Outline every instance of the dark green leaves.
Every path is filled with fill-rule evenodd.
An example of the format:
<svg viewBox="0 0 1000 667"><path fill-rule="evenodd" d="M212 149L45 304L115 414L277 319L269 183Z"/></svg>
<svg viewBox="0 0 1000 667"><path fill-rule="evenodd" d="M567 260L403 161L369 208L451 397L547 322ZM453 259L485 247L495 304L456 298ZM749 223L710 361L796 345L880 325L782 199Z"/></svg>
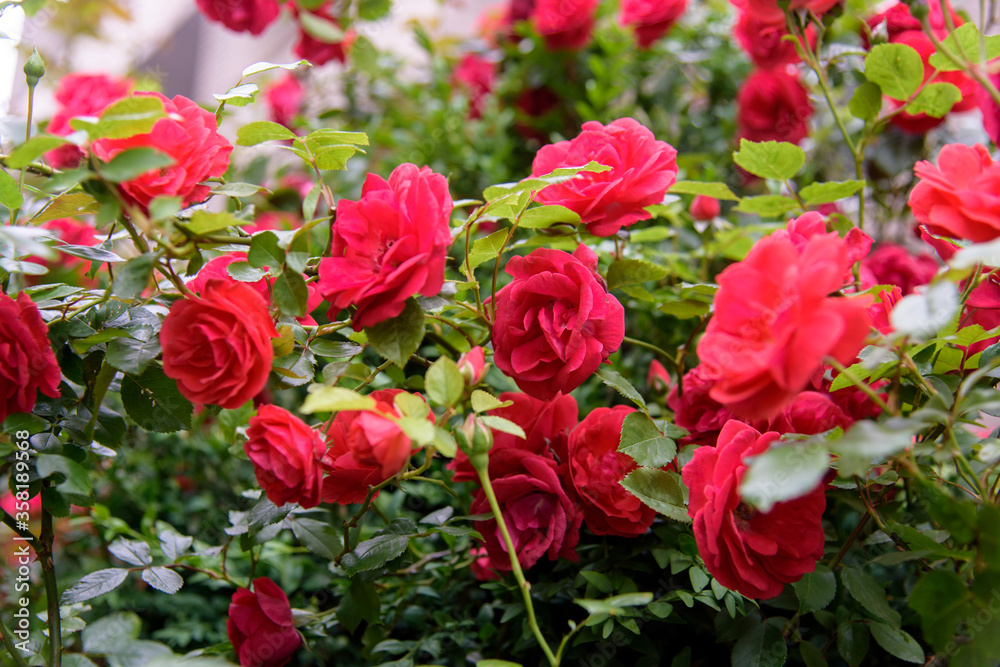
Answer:
<svg viewBox="0 0 1000 667"><path fill-rule="evenodd" d="M158 260L158 255L154 253L147 253L130 259L116 271L112 287L112 293L122 299L134 299L146 288L149 283Z"/></svg>
<svg viewBox="0 0 1000 667"><path fill-rule="evenodd" d="M833 572L824 565L818 564L816 570L803 576L799 581L794 583L793 587L799 600L799 614L806 614L826 608L834 599L837 589L836 578Z"/></svg>
<svg viewBox="0 0 1000 667"><path fill-rule="evenodd" d="M623 423L618 451L622 452L630 456L639 466L651 468L660 468L671 462L676 455L677 450L676 443L671 439L663 435L648 416L640 412L635 412L626 416Z"/></svg>
<svg viewBox="0 0 1000 667"><path fill-rule="evenodd" d="M884 620L894 629L899 630L901 619L899 613L890 607L883 589L875 579L859 568L845 566L841 571L841 581L850 594L868 611L878 618Z"/></svg>
<svg viewBox="0 0 1000 667"><path fill-rule="evenodd" d="M399 556L406 550L408 543L408 536L389 533L381 535L358 544L353 551L345 555L340 564L351 577L359 572L381 568L389 561Z"/></svg>
<svg viewBox="0 0 1000 667"><path fill-rule="evenodd" d="M35 463L38 476L42 479L55 478L54 488L67 502L81 506L90 506L93 502L93 487L87 470L78 463L64 456L53 454L38 454Z"/></svg>
<svg viewBox="0 0 1000 667"><path fill-rule="evenodd" d="M658 512L677 521L688 523L692 519L687 515L683 486L677 473L649 468L638 468L630 473L620 484L644 503Z"/></svg>
<svg viewBox="0 0 1000 667"><path fill-rule="evenodd" d="M328 560L335 560L343 546L340 536L334 528L327 523L313 519L302 517L293 517L292 522L292 530L298 540L313 553Z"/></svg>
<svg viewBox="0 0 1000 667"><path fill-rule="evenodd" d="M669 272L667 268L637 259L620 259L612 263L608 272L608 289L612 290L624 286L659 280L667 276Z"/></svg>
<svg viewBox="0 0 1000 667"><path fill-rule="evenodd" d="M378 354L394 363L401 368L405 366L409 359L419 348L424 336L424 313L415 300L411 297L406 303L404 310L399 316L381 322L371 327L366 327L365 331L372 346Z"/></svg>
<svg viewBox="0 0 1000 667"><path fill-rule="evenodd" d="M98 166L97 170L105 180L116 183L132 180L147 172L169 166L174 164L174 158L156 149L143 147L126 150L118 154L107 163Z"/></svg>
<svg viewBox="0 0 1000 667"><path fill-rule="evenodd" d="M141 427L147 430L163 433L189 428L193 411L193 407L190 401L180 394L175 381L167 377L159 367L150 365L142 375L137 376L127 375L123 378L121 393L123 403L128 416Z"/></svg>
<svg viewBox="0 0 1000 667"><path fill-rule="evenodd" d="M769 623L761 623L740 638L733 647L732 660L733 667L781 667L787 659L787 648L781 630Z"/></svg>

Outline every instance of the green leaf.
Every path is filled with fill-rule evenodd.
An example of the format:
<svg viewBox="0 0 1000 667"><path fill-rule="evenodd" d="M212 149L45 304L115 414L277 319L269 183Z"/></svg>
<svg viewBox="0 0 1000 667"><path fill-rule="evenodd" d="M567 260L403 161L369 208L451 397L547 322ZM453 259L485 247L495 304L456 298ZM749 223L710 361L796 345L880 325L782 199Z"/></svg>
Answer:
<svg viewBox="0 0 1000 667"><path fill-rule="evenodd" d="M391 361L401 368L405 366L410 357L417 352L423 339L425 330L425 317L423 311L414 299L409 298L401 314L365 329L369 342L378 354L384 358Z"/></svg>
<svg viewBox="0 0 1000 667"><path fill-rule="evenodd" d="M841 581L849 593L868 611L877 617L885 621L894 629L899 629L901 621L900 614L890 607L884 591L881 586L875 579L859 568L845 566L841 571Z"/></svg>
<svg viewBox="0 0 1000 667"><path fill-rule="evenodd" d="M624 453L631 457L639 466L651 468L660 468L668 464L675 458L677 451L676 443L671 439L663 435L655 425L650 417L640 412L634 412L626 416L623 422L619 444L617 451Z"/></svg>
<svg viewBox="0 0 1000 667"><path fill-rule="evenodd" d="M950 83L944 82L933 82L924 87L914 100L906 108L906 112L912 114L926 114L935 118L941 118L951 111L952 107L962 99L962 94L958 87Z"/></svg>
<svg viewBox="0 0 1000 667"><path fill-rule="evenodd" d="M255 63L245 68L241 73L241 77L245 78L256 74L275 69L294 70L300 67L309 65L308 61L304 60L300 60L295 62L286 64L279 64L263 61ZM297 3L305 8L309 9L305 2Z"/></svg>
<svg viewBox="0 0 1000 667"><path fill-rule="evenodd" d="M79 119L71 119L70 124L73 129L85 129L91 140L100 138L121 139L150 132L157 121L167 116L162 101L157 97L145 95L138 95L125 98L112 104L101 113L99 121L95 124Z"/></svg>
<svg viewBox="0 0 1000 667"><path fill-rule="evenodd" d="M19 169L27 166L47 152L69 142L66 138L45 134L41 134L32 137L15 148L7 158L6 165L12 169Z"/></svg>
<svg viewBox="0 0 1000 667"><path fill-rule="evenodd" d="M650 468L638 468L630 473L625 479L618 483L648 506L660 513L679 522L690 523L691 519L687 514L683 485L676 473Z"/></svg>
<svg viewBox="0 0 1000 667"><path fill-rule="evenodd" d="M123 262L127 260L114 253L99 247L67 244L54 246L55 249L63 253L91 261L104 262Z"/></svg>
<svg viewBox="0 0 1000 667"><path fill-rule="evenodd" d="M623 286L644 283L650 281L658 281L670 274L667 268L636 259L621 259L613 262L609 268L607 276L609 291Z"/></svg>
<svg viewBox="0 0 1000 667"><path fill-rule="evenodd" d="M488 659L484 660L476 661L475 667L522 667L521 663L517 663L509 661L497 659Z"/></svg>
<svg viewBox="0 0 1000 667"><path fill-rule="evenodd" d="M916 50L906 44L880 44L871 48L865 59L865 76L871 82L877 84L885 95L895 100L906 100L920 87L924 79L924 69L922 59Z"/></svg>
<svg viewBox="0 0 1000 667"><path fill-rule="evenodd" d="M314 38L325 43L341 43L345 38L345 33L337 24L316 14L306 11L298 12L298 20L304 32Z"/></svg>
<svg viewBox="0 0 1000 667"><path fill-rule="evenodd" d="M354 146L327 146L313 152L316 167L321 170L330 170L345 171L347 168L347 161L360 151Z"/></svg>
<svg viewBox="0 0 1000 667"><path fill-rule="evenodd" d="M805 151L793 143L772 141L762 142L753 142L746 139L741 139L739 149L733 155L736 164L749 172L762 178L780 180L790 179L796 175L803 166L805 161Z"/></svg>
<svg viewBox="0 0 1000 667"><path fill-rule="evenodd" d="M485 391L476 389L472 392L471 399L471 404L474 411L478 413L509 406L513 404L513 400L501 401L491 394Z"/></svg>
<svg viewBox="0 0 1000 667"><path fill-rule="evenodd" d="M787 648L781 631L769 623L760 623L739 638L733 647L732 658L732 667L782 667L787 659Z"/></svg>
<svg viewBox="0 0 1000 667"><path fill-rule="evenodd" d="M616 371L606 367L601 367L596 373L604 383L616 390L620 394L636 403L643 411L646 411L646 405L642 396L629 381Z"/></svg>
<svg viewBox="0 0 1000 667"><path fill-rule="evenodd" d="M353 357L359 354L363 351L364 347L348 341L336 341L320 338L316 338L308 343L308 349L316 355L331 358L344 359Z"/></svg>
<svg viewBox="0 0 1000 667"><path fill-rule="evenodd" d="M152 561L150 546L144 542L122 538L118 538L108 546L108 552L120 560L131 565L142 567L150 565Z"/></svg>
<svg viewBox="0 0 1000 667"><path fill-rule="evenodd" d="M470 249L468 259L468 268L472 269L487 261L495 258L504 244L509 233L507 229L501 229L484 238L475 241ZM464 265L462 271L466 270Z"/></svg>
<svg viewBox="0 0 1000 667"><path fill-rule="evenodd" d="M61 475L64 479L53 486L69 503L87 507L94 503L93 488L87 469L71 459L61 455L51 454L38 454L35 461L36 470L40 479L47 479L55 475Z"/></svg>
<svg viewBox="0 0 1000 667"><path fill-rule="evenodd" d="M762 217L773 218L781 216L783 214L800 208L798 202L791 198L780 195L760 195L758 196L744 197L740 201L735 210L740 212L747 213L756 214Z"/></svg>
<svg viewBox="0 0 1000 667"><path fill-rule="evenodd" d="M293 140L297 138L296 134L285 126L269 121L256 121L246 124L238 130L236 144L239 146L253 146L267 141L280 140Z"/></svg>
<svg viewBox="0 0 1000 667"><path fill-rule="evenodd" d="M919 643L909 634L903 630L895 629L884 623L873 623L868 626L873 637L882 648L895 657L906 662L923 664L925 660L925 654Z"/></svg>
<svg viewBox="0 0 1000 667"><path fill-rule="evenodd" d="M191 547L193 543L193 538L188 536L181 535L171 528L171 529L161 531L158 535L160 545L165 557L170 561L174 561Z"/></svg>
<svg viewBox="0 0 1000 667"><path fill-rule="evenodd" d="M360 19L368 21L375 21L387 15L391 7L391 0L360 0L358 11L358 15Z"/></svg>
<svg viewBox="0 0 1000 667"><path fill-rule="evenodd" d="M100 207L99 203L90 195L79 192L72 192L61 195L54 199L30 220L35 224L39 224L60 218L81 216L96 213ZM0 176L0 190L2 190L2 176Z"/></svg>
<svg viewBox="0 0 1000 667"><path fill-rule="evenodd" d="M853 195L864 187L865 181L849 180L840 182L813 183L801 189L798 195L809 205L818 205L833 202Z"/></svg>
<svg viewBox="0 0 1000 667"><path fill-rule="evenodd" d="M141 376L126 375L121 382L121 398L127 414L140 427L154 432L167 433L189 428L193 411L192 403L179 392L176 381L166 376L158 366L149 366Z"/></svg>
<svg viewBox="0 0 1000 667"><path fill-rule="evenodd" d="M251 83L236 85L222 94L213 94L213 96L219 103L228 103L237 107L242 107L254 102L259 89L258 85Z"/></svg>
<svg viewBox="0 0 1000 667"><path fill-rule="evenodd" d="M544 229L560 223L566 223L576 225L580 224L581 219L579 214L561 205L545 205L527 209L520 217L518 223L519 227L530 229Z"/></svg>
<svg viewBox="0 0 1000 667"><path fill-rule="evenodd" d="M113 367L126 373L137 375L141 375L149 365L162 352L158 335L151 335L147 341L130 337L117 337L108 344L106 360Z"/></svg>
<svg viewBox="0 0 1000 667"><path fill-rule="evenodd" d="M792 584L799 601L799 614L811 613L826 608L834 599L837 587L835 574L823 564L818 564L814 572L805 574L799 581Z"/></svg>
<svg viewBox="0 0 1000 667"><path fill-rule="evenodd" d="M657 310L665 314L681 319L686 319L703 316L709 312L711 307L708 303L688 299L679 301L669 301L657 307Z"/></svg>
<svg viewBox="0 0 1000 667"><path fill-rule="evenodd" d="M266 189L259 185L242 182L232 182L215 186L211 191L213 194L227 196L235 198L243 198L251 196Z"/></svg>
<svg viewBox="0 0 1000 667"><path fill-rule="evenodd" d="M306 314L308 303L308 287L302 275L288 266L285 266L282 272L274 281L272 288L273 299L274 303L282 313L295 317L300 317Z"/></svg>
<svg viewBox="0 0 1000 667"><path fill-rule="evenodd" d="M339 387L328 387L320 385L310 386L310 393L298 411L307 414L319 412L337 412L345 410L375 410L376 406L375 400L368 396L364 396L347 388Z"/></svg>
<svg viewBox="0 0 1000 667"><path fill-rule="evenodd" d="M182 577L174 571L166 567L158 566L143 570L141 578L153 588L160 591L171 595L177 593L182 587L184 582Z"/></svg>
<svg viewBox="0 0 1000 667"><path fill-rule="evenodd" d="M704 195L720 200L738 201L741 199L734 194L726 184L717 182L678 181L668 190L668 194Z"/></svg>
<svg viewBox="0 0 1000 667"><path fill-rule="evenodd" d="M936 569L925 574L917 583L909 597L908 604L920 616L925 640L937 650L941 650L952 641L958 625L974 615L975 611L971 604L971 596L962 577L953 571L942 569Z"/></svg>
<svg viewBox="0 0 1000 667"><path fill-rule="evenodd" d="M88 624L82 635L83 650L88 653L100 655L105 655L119 652L125 645L138 638L141 631L141 619L133 612L119 612L104 616Z"/></svg>
<svg viewBox="0 0 1000 667"><path fill-rule="evenodd" d="M340 564L350 577L359 572L377 569L383 567L386 563L402 554L407 549L409 537L405 535L384 534L358 544L353 551L345 555Z"/></svg>
<svg viewBox="0 0 1000 667"><path fill-rule="evenodd" d="M791 500L813 492L821 483L830 468L830 456L819 439L811 439L804 442L800 441L787 444L775 444L761 454L752 458L743 478L740 490L740 495L764 512L769 512L775 503Z"/></svg>
<svg viewBox="0 0 1000 667"><path fill-rule="evenodd" d="M230 213L226 212L213 212L202 210L197 210L192 215L190 222L187 223L187 229L196 234L209 234L232 227L240 226L249 222L245 220L239 220Z"/></svg>
<svg viewBox="0 0 1000 667"><path fill-rule="evenodd" d="M118 587L127 577L129 570L122 568L110 568L96 571L86 575L82 578L72 587L63 593L61 599L61 604L72 604L85 601L107 593Z"/></svg>
<svg viewBox="0 0 1000 667"><path fill-rule="evenodd" d="M464 379L457 365L452 359L443 356L432 364L425 374L425 390L430 399L437 404L445 407L453 406L461 399L465 385Z"/></svg>
<svg viewBox="0 0 1000 667"><path fill-rule="evenodd" d="M855 91L849 103L849 108L851 112L855 117L865 121L871 121L877 118L881 110L883 98L881 89L877 84L867 81L860 84Z"/></svg>
<svg viewBox="0 0 1000 667"><path fill-rule="evenodd" d="M328 560L335 560L341 551L343 544L339 534L332 526L325 522L303 517L295 517L292 521L293 532L298 540L313 553Z"/></svg>
<svg viewBox="0 0 1000 667"><path fill-rule="evenodd" d="M134 299L149 285L153 272L158 260L158 255L154 253L147 253L130 259L116 271L112 285L112 294L122 299Z"/></svg>
<svg viewBox="0 0 1000 667"><path fill-rule="evenodd" d="M867 624L851 618L846 617L839 621L836 629L838 652L849 667L859 667L867 654L869 646L869 634L867 628Z"/></svg>
<svg viewBox="0 0 1000 667"><path fill-rule="evenodd" d="M574 599L574 602L582 607L591 615L605 614L612 615L629 607L643 607L653 601L653 594L648 592L635 592L622 594L599 600L595 599Z"/></svg>
<svg viewBox="0 0 1000 667"><path fill-rule="evenodd" d="M273 267L278 267L285 263L285 250L280 247L277 235L269 230L253 235L249 248L247 260L251 266L256 268Z"/></svg>
<svg viewBox="0 0 1000 667"><path fill-rule="evenodd" d="M252 267L248 262L242 261L236 261L229 264L226 268L227 274L236 281L243 282L254 283L260 281L270 273L266 270Z"/></svg>
<svg viewBox="0 0 1000 667"><path fill-rule="evenodd" d="M980 59L980 45L981 37L978 27L970 21L958 27L943 40L942 44L944 48L954 54L959 55L960 49L972 61L978 63ZM962 66L956 64L940 53L931 54L929 59L930 65L943 72L962 70ZM990 61L1000 56L1000 35L990 35L985 38L985 60Z"/></svg>
<svg viewBox="0 0 1000 667"><path fill-rule="evenodd" d="M882 422L877 422L865 420L856 422L841 438L828 441L827 445L830 451L839 455L838 470L841 477L849 479L856 475L863 475L871 465L881 462L912 444L913 435L924 425L917 419L890 418Z"/></svg>
<svg viewBox="0 0 1000 667"><path fill-rule="evenodd" d="M116 183L132 180L148 172L172 165L176 162L173 157L153 148L144 147L125 150L118 154L107 163L98 166L97 170L105 180Z"/></svg>
<svg viewBox="0 0 1000 667"><path fill-rule="evenodd" d="M432 443L437 451L443 456L447 458L454 458L457 453L457 443L454 437L446 430L440 427L435 427L435 436Z"/></svg>
<svg viewBox="0 0 1000 667"><path fill-rule="evenodd" d="M20 191L17 181L6 171L0 170L0 203L11 211L18 209L23 205L23 197Z"/></svg>
<svg viewBox="0 0 1000 667"><path fill-rule="evenodd" d="M495 430L522 438L526 440L527 437L522 427L507 419L493 415L483 415L478 418L481 423Z"/></svg>

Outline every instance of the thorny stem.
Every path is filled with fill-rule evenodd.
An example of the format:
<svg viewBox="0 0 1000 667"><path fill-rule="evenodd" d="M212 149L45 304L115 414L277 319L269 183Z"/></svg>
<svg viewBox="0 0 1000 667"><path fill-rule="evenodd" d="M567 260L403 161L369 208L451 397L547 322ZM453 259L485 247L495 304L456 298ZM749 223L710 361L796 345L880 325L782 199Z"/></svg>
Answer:
<svg viewBox="0 0 1000 667"><path fill-rule="evenodd" d="M54 539L53 520L52 514L43 505L41 518L42 526L39 538L40 543L37 553L42 569L46 593L47 619L49 634L49 667L61 667L61 622L59 604L59 595L54 566L52 548Z"/></svg>
<svg viewBox="0 0 1000 667"><path fill-rule="evenodd" d="M541 631L536 618L530 591L530 585L525 578L518 559L516 549L514 545L489 478L488 465L478 465L474 463L475 468L494 517L501 532L511 565L512 571L522 593L528 618L528 623L537 642L542 649L552 667L557 667L562 659L553 653Z"/></svg>

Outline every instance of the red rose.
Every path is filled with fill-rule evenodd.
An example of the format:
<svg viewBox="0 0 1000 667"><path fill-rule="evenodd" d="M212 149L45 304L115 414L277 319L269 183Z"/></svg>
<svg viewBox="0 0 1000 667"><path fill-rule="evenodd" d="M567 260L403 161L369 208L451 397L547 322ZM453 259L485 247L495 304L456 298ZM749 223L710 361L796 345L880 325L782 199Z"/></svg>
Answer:
<svg viewBox="0 0 1000 667"><path fill-rule="evenodd" d="M783 23L785 15L779 4L779 0L730 0L731 4L759 21L772 24ZM838 4L841 0L791 0L788 7L791 11L806 9L818 15L825 13Z"/></svg>
<svg viewBox="0 0 1000 667"><path fill-rule="evenodd" d="M233 252L212 259L202 267L194 278L185 284L190 291L201 294L209 281L220 280L231 283L240 282L231 277L228 271L228 266L235 262L247 262L247 255L243 252ZM318 288L314 283L309 283L307 287L308 295L305 315L297 318L298 322L305 325L316 325L315 319L309 314L319 306L323 300ZM254 282L246 282L242 283L253 288L267 303L271 304L271 293L276 277L266 277Z"/></svg>
<svg viewBox="0 0 1000 667"><path fill-rule="evenodd" d="M697 221L709 221L720 215L721 209L720 203L717 199L703 195L696 195L693 200L690 207L690 213L693 219Z"/></svg>
<svg viewBox="0 0 1000 667"><path fill-rule="evenodd" d="M475 53L467 53L453 71L452 77L455 87L462 90L465 95L469 100L469 118L474 119L480 118L487 98L495 86L497 74L497 64Z"/></svg>
<svg viewBox="0 0 1000 667"><path fill-rule="evenodd" d="M343 200L338 202L336 223L331 234L332 257L322 259L319 265L319 287L324 296L332 305L329 313L332 320L339 311L351 305L358 307L352 322L356 329L368 327L398 315L403 311L407 299L417 293L427 296L437 295L443 284L447 250L451 243L450 218L453 206L446 179L427 167L419 168L412 164L403 164L393 170L388 181L369 173L359 201Z"/></svg>
<svg viewBox="0 0 1000 667"><path fill-rule="evenodd" d="M563 488L555 460L519 449L504 448L490 453L489 462L489 474L496 497L509 532L521 567L530 568L545 554L551 560L565 558L574 562L579 559L574 549L579 540L579 530L583 517ZM506 573L512 569L504 540L495 519L475 523L476 530L483 536L491 567ZM479 489L470 508L470 514L490 513L490 507L484 492Z"/></svg>
<svg viewBox="0 0 1000 667"><path fill-rule="evenodd" d="M376 402L376 411L342 411L337 413L328 432L329 447L322 461L326 473L323 484L323 501L345 504L363 502L369 487L378 484L398 473L415 450L411 440L392 419L401 416L394 404L395 396L404 392L399 389L376 390L370 395ZM433 414L427 417L433 423Z"/></svg>
<svg viewBox="0 0 1000 667"><path fill-rule="evenodd" d="M271 111L271 121L291 128L295 119L299 114L305 99L305 89L298 77L293 73L289 73L267 87L265 91L265 98Z"/></svg>
<svg viewBox="0 0 1000 667"><path fill-rule="evenodd" d="M344 63L355 38L354 30L347 30L342 41L330 42L320 40L300 27L299 39L294 49L296 55L317 66L325 64L333 60ZM336 15L334 15L332 3L326 3L316 10L310 12L338 27L341 27ZM300 10L293 2L291 6L294 16L298 17Z"/></svg>
<svg viewBox="0 0 1000 667"><path fill-rule="evenodd" d="M788 406L771 421L768 430L780 433L793 433L815 435L837 427L847 430L855 421L826 394L812 391L804 391L796 396Z"/></svg>
<svg viewBox="0 0 1000 667"><path fill-rule="evenodd" d="M549 142L547 128L552 125L554 118L558 123L560 107L563 101L557 93L547 86L524 89L518 96L515 102L514 107L517 113L515 128L525 139L533 140L543 144Z"/></svg>
<svg viewBox="0 0 1000 667"><path fill-rule="evenodd" d="M267 577L260 577L253 581L253 592L242 587L233 594L227 625L228 636L243 667L280 667L286 664L302 644L302 638L295 629L290 604L286 595L277 584Z"/></svg>
<svg viewBox="0 0 1000 667"><path fill-rule="evenodd" d="M911 294L917 286L928 284L936 275L939 265L930 254L913 255L903 246L891 243L882 243L862 261L862 285L864 289L877 285L895 285L900 287L903 295Z"/></svg>
<svg viewBox="0 0 1000 667"><path fill-rule="evenodd" d="M530 16L530 21L545 41L547 48L551 50L578 50L584 47L590 39L597 9L601 0L536 0Z"/></svg>
<svg viewBox="0 0 1000 667"><path fill-rule="evenodd" d="M977 102L983 116L983 125L984 129L994 144L1000 145L1000 104L997 103L985 87L980 87L978 91ZM990 76L991 81L995 87L1000 88L1000 71Z"/></svg>
<svg viewBox="0 0 1000 667"><path fill-rule="evenodd" d="M733 31L734 36L741 47L757 67L763 69L778 69L801 61L793 43L782 38L789 34L783 17L778 23L760 21L749 13L741 12ZM817 36L811 24L805 31L811 45L815 46Z"/></svg>
<svg viewBox="0 0 1000 667"><path fill-rule="evenodd" d="M665 142L657 141L651 131L632 118L623 118L604 126L594 120L583 124L581 133L574 139L544 146L538 152L532 164L532 176L546 175L558 168L584 165L593 160L612 169L602 172L581 172L575 177L561 183L549 185L538 192L537 200L544 204L559 204L578 212L589 233L598 236L613 236L623 227L651 217L644 207L662 202L667 190L675 183L677 174L676 150Z"/></svg>
<svg viewBox="0 0 1000 667"><path fill-rule="evenodd" d="M977 83L961 71L947 72L938 72L929 62L930 57L937 51L930 38L921 30L909 30L898 33L891 39L891 43L909 46L917 51L923 62L925 83L933 76L935 82L951 83L959 89L962 97L952 108L951 113L969 110L976 105ZM947 116L937 118L924 114L911 114L905 111L891 118L891 123L907 133L922 134L942 124ZM905 100L897 100L893 98L887 98L894 109L905 105Z"/></svg>
<svg viewBox="0 0 1000 667"><path fill-rule="evenodd" d="M799 393L822 368L827 356L846 364L853 362L870 330L865 299L832 298L828 295L841 289L851 262L848 244L834 234L813 236L800 252L788 236L777 235L759 240L744 260L726 268L718 277L719 287L715 297L715 312L698 345L698 355L704 368L704 378L716 381L709 394L737 415L757 419L773 417Z"/></svg>
<svg viewBox="0 0 1000 667"><path fill-rule="evenodd" d="M672 379L664 366L659 361L654 359L651 363L647 375L647 383L651 390L661 395L666 395L671 389Z"/></svg>
<svg viewBox="0 0 1000 667"><path fill-rule="evenodd" d="M569 441L569 475L579 498L587 527L597 535L615 535L625 537L641 535L653 524L656 512L619 484L627 475L638 467L634 460L626 454L617 451L620 442L623 420L635 409L624 406L610 408L596 408L572 431Z"/></svg>
<svg viewBox="0 0 1000 667"><path fill-rule="evenodd" d="M261 231L286 231L298 229L302 226L303 222L300 216L293 212L276 210L260 213L251 224L243 225L242 229L251 235ZM289 186L283 184L279 184L279 189L284 188Z"/></svg>
<svg viewBox="0 0 1000 667"><path fill-rule="evenodd" d="M214 404L227 409L234 409L241 406L260 392L266 384L273 359L271 339L277 336L266 302L251 286L214 280L207 283L200 298L186 298L174 303L163 323L160 335L163 352L163 370L167 376L177 380L180 392L193 403Z"/></svg>
<svg viewBox="0 0 1000 667"><path fill-rule="evenodd" d="M572 255L564 251L540 248L523 257L512 257L505 268L514 280L496 294L496 313L493 325L494 362L498 368L513 379L522 390L536 398L547 400L559 393L572 391L590 377L609 356L618 349L624 339L624 309L615 297L609 294L603 280L597 272L597 255L582 243Z"/></svg>
<svg viewBox="0 0 1000 667"><path fill-rule="evenodd" d="M893 328L891 322L891 313L896 304L902 299L903 294L899 286L894 286L890 291L881 293L880 297L880 301L875 303L868 307L868 314L874 328L883 334L887 335L893 332Z"/></svg>
<svg viewBox="0 0 1000 667"><path fill-rule="evenodd" d="M737 96L737 137L757 142L770 141L784 141L797 144L808 135L808 124L813 112L808 93L797 74L779 68L766 70L755 70L742 84Z"/></svg>
<svg viewBox="0 0 1000 667"><path fill-rule="evenodd" d="M512 405L489 411L493 415L507 419L522 427L527 437L523 439L517 436L493 430L493 444L491 454L505 448L518 449L552 459L561 464L568 460L568 439L571 431L578 423L578 406L573 396L563 394L545 402L522 393L504 392L499 397L502 402L512 401ZM460 450L447 467L454 471L453 482L476 481L478 477L466 454Z"/></svg>
<svg viewBox="0 0 1000 667"><path fill-rule="evenodd" d="M716 381L706 379L704 368L699 365L685 373L679 386L675 385L670 391L667 400L668 407L675 412L674 423L688 431L689 435L682 440L682 444L714 445L721 429L734 415L722 405L711 397L710 392Z"/></svg>
<svg viewBox="0 0 1000 667"><path fill-rule="evenodd" d="M198 8L206 18L224 25L229 29L236 32L249 32L254 35L259 35L273 22L277 19L280 11L280 5L278 0L196 0Z"/></svg>
<svg viewBox="0 0 1000 667"><path fill-rule="evenodd" d="M109 105L131 94L134 88L134 81L130 79L122 79L102 74L71 74L61 79L55 93L58 109L48 124L46 131L57 136L67 136L74 132L69 123L71 118L82 116L97 116ZM64 169L76 167L85 157L84 152L78 147L72 144L65 144L46 153L46 158L56 169Z"/></svg>
<svg viewBox="0 0 1000 667"><path fill-rule="evenodd" d="M323 437L297 417L281 407L269 404L261 406L255 416L250 419L244 450L254 464L257 480L269 499L278 506L294 502L306 508L314 507L319 504L323 476L319 461L326 450Z"/></svg>
<svg viewBox="0 0 1000 667"><path fill-rule="evenodd" d="M919 181L910 193L909 204L916 220L924 224L930 233L980 243L1000 237L1000 164L992 159L988 150L981 145L948 144L941 149L936 165L928 161L918 161L913 170Z"/></svg>
<svg viewBox="0 0 1000 667"><path fill-rule="evenodd" d="M687 0L622 0L619 21L622 26L634 26L638 44L642 49L647 49L656 41L667 33L686 8Z"/></svg>
<svg viewBox="0 0 1000 667"><path fill-rule="evenodd" d="M119 184L119 188L126 199L147 213L152 198L163 196L177 196L182 198L184 206L203 201L209 196L210 187L201 183L207 179L222 176L228 168L232 146L218 131L215 116L187 98L179 95L171 100L158 93L143 92L136 95L159 97L168 116L156 121L151 132L122 139L98 139L91 145L91 151L100 160L109 161L124 150L143 147L156 149L172 157L175 162L172 166L149 171L129 181Z"/></svg>
<svg viewBox="0 0 1000 667"><path fill-rule="evenodd" d="M26 261L43 265L49 269L49 273L43 276L24 276L30 284L52 283L62 281L87 287L95 287L100 283L96 278L87 278L86 274L90 269L92 262L60 252L55 260L50 260L35 256L28 257ZM65 244L84 246L94 246L98 244L97 231L93 226L79 221L73 218L61 218L43 223L41 227L55 233L53 235Z"/></svg>
<svg viewBox="0 0 1000 667"><path fill-rule="evenodd" d="M0 423L11 414L31 411L35 405L38 390L52 398L58 397L61 372L47 337L48 331L37 307L26 294L21 293L14 299L0 291Z"/></svg>
<svg viewBox="0 0 1000 667"><path fill-rule="evenodd" d="M695 450L692 460L682 469L682 478L689 491L688 515L692 518L698 550L709 572L724 586L753 599L770 599L780 594L785 584L794 582L815 569L815 564L823 555L824 533L821 521L826 502L822 484L804 497L776 504L766 514L743 503L738 491L746 468L745 459L766 451L780 436L774 432L762 433L736 420L727 423L721 433L716 447L701 447Z"/></svg>

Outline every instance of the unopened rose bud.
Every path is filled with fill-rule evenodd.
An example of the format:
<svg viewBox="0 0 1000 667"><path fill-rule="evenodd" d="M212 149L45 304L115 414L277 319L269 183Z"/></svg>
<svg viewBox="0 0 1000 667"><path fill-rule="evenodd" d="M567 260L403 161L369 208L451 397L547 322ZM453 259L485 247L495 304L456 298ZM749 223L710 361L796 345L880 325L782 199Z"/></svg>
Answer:
<svg viewBox="0 0 1000 667"><path fill-rule="evenodd" d="M705 221L712 220L720 214L721 208L719 201L717 199L703 195L697 195L692 202L690 209L690 213L693 218L698 221Z"/></svg>
<svg viewBox="0 0 1000 667"><path fill-rule="evenodd" d="M43 59L34 48L24 66L23 70L26 76L27 85L31 88L34 88L45 73L45 65Z"/></svg>
<svg viewBox="0 0 1000 667"><path fill-rule="evenodd" d="M491 429L483 425L475 415L469 415L464 423L455 433L457 442L469 457L471 463L476 470L486 469L488 465L488 454L493 444L493 437Z"/></svg>
<svg viewBox="0 0 1000 667"><path fill-rule="evenodd" d="M485 354L484 349L480 346L476 346L466 353L461 355L457 363L459 369L469 387L473 387L480 383L484 378L488 368L485 362Z"/></svg>

